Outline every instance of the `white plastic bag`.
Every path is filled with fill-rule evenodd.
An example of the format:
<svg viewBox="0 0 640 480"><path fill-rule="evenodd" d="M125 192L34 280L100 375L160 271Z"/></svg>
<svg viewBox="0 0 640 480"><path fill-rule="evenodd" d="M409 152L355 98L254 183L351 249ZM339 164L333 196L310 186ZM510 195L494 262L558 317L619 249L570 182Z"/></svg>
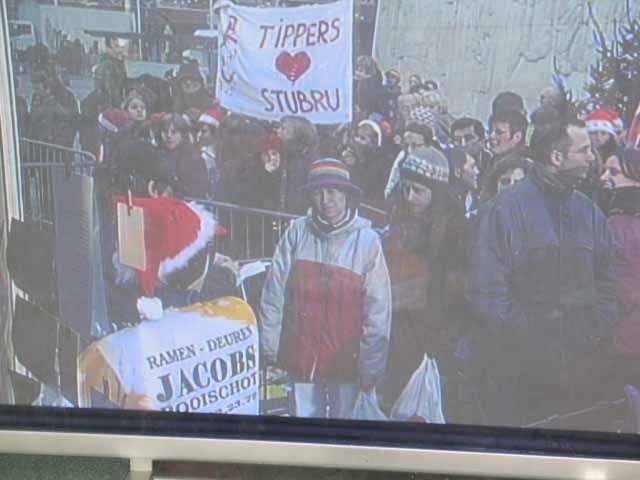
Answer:
<svg viewBox="0 0 640 480"><path fill-rule="evenodd" d="M425 354L424 358L421 364L413 374L407 385L399 397L394 404L391 413L392 420L406 421L415 420L423 421L427 423L437 423L442 424L446 423L442 408L442 395L439 370L435 359L431 359Z"/></svg>
<svg viewBox="0 0 640 480"><path fill-rule="evenodd" d="M354 420L373 420L384 421L389 420L379 407L375 389L370 392L366 392L360 391L356 399L351 417Z"/></svg>

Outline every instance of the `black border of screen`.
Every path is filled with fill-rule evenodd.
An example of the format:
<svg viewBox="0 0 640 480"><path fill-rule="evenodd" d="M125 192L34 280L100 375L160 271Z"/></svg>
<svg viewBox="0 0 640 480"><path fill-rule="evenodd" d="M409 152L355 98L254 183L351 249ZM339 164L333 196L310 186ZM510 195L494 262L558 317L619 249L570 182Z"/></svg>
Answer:
<svg viewBox="0 0 640 480"><path fill-rule="evenodd" d="M339 420L305 419L291 417L251 416L191 413L153 412L83 408L66 408L0 405L0 430L121 435L135 435L201 439L261 441L275 443L281 442L385 448L509 454L640 461L640 435L622 433L493 427L470 425L445 425L410 423Z"/></svg>
<svg viewBox="0 0 640 480"><path fill-rule="evenodd" d="M472 425L445 425L387 422L308 419L290 417L244 416L194 413L150 412L118 410L0 405L0 430L23 432L42 432L59 433L64 441L64 433L71 433L158 437L182 439L249 440L272 443L293 442L308 444L386 448L402 448L414 450L433 450L447 452L474 452L486 454L504 454L546 457L594 458L608 460L640 461L640 435L601 432L495 427ZM13 80L10 68L11 58L6 36L1 57L9 60L0 68L8 69L9 90L13 93ZM6 25L6 1L0 4L0 22ZM15 134L15 109L11 108L10 120ZM0 116L7 121L7 115L4 111ZM11 92L13 108L15 101Z"/></svg>

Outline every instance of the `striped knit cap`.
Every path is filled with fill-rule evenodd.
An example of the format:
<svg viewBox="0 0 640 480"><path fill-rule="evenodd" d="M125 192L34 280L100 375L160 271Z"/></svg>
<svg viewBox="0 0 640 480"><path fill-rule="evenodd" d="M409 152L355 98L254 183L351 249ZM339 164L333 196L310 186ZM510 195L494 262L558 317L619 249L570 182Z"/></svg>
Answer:
<svg viewBox="0 0 640 480"><path fill-rule="evenodd" d="M428 184L435 182L448 183L450 170L448 161L444 154L433 147L420 148L411 153L401 166L401 174L402 178L415 181L422 184Z"/></svg>
<svg viewBox="0 0 640 480"><path fill-rule="evenodd" d="M307 183L303 188L308 191L324 188L334 188L354 194L361 194L361 189L351 182L350 175L348 168L344 163L338 160L330 158L326 158L314 161L309 170Z"/></svg>

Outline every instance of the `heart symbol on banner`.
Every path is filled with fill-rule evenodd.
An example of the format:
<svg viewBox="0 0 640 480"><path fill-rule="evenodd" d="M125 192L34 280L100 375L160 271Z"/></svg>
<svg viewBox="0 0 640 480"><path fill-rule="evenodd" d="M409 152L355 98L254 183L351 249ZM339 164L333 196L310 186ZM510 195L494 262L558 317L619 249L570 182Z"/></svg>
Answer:
<svg viewBox="0 0 640 480"><path fill-rule="evenodd" d="M284 51L277 56L275 65L277 70L288 78L291 82L295 82L299 78L308 71L311 65L311 59L306 52L299 52L292 56L289 52Z"/></svg>

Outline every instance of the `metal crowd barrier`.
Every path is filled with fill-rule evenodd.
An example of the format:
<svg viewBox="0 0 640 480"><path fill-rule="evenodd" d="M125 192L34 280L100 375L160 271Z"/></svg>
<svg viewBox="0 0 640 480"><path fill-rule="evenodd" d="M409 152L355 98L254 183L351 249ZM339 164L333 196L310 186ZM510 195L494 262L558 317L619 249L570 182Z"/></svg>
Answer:
<svg viewBox="0 0 640 480"><path fill-rule="evenodd" d="M213 211L220 225L227 229L227 235L216 239L216 251L238 260L245 260L271 258L280 239L291 221L300 217L297 215L247 207L216 201L191 198L190 200L205 206ZM360 211L361 215L371 220L375 228L386 225L386 212L367 205L360 205Z"/></svg>
<svg viewBox="0 0 640 480"><path fill-rule="evenodd" d="M239 260L259 259L273 256L276 245L291 221L297 219L297 215L241 206L217 201L205 200L191 198L190 200L202 205L213 211L219 224L227 230L226 235L215 238L215 248L217 252Z"/></svg>
<svg viewBox="0 0 640 480"><path fill-rule="evenodd" d="M25 220L29 220L52 226L54 221L52 169L64 167L70 173L93 176L96 160L94 155L87 152L25 138L20 138L20 145L22 180L22 194ZM192 200L212 210L219 222L228 232L225 236L216 238L216 251L239 260L245 260L272 257L276 246L291 221L298 217L297 215L241 206L227 203L193 198ZM386 212L364 204L360 208L360 214L372 221L374 227L383 227L386 223Z"/></svg>
<svg viewBox="0 0 640 480"><path fill-rule="evenodd" d="M45 225L53 226L54 218L53 178L53 168L65 168L68 176L72 173L89 176L93 175L96 162L94 155L87 152L25 138L20 138L21 181L24 219Z"/></svg>

